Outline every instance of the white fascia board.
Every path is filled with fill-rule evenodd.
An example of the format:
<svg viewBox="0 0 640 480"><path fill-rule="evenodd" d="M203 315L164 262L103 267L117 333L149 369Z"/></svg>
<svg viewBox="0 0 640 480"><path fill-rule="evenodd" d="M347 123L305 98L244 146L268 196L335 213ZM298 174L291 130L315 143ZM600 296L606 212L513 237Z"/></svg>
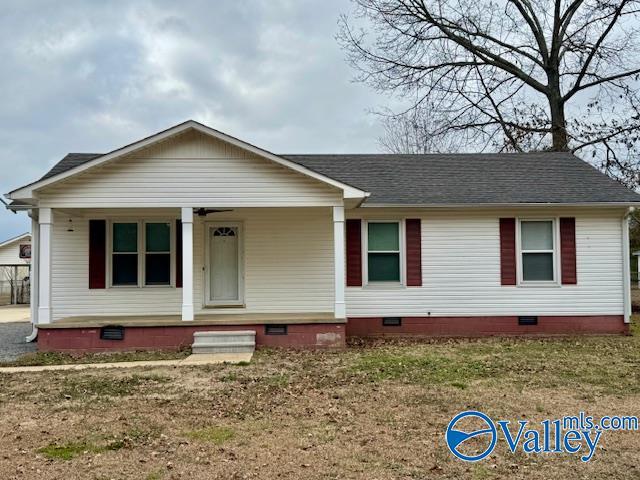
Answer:
<svg viewBox="0 0 640 480"><path fill-rule="evenodd" d="M345 198L365 198L368 193L311 170L303 166L219 131L194 121L190 120L166 130L101 156L93 160L49 178L41 180L15 190L5 196L10 199L27 199L34 198L34 191L86 171L94 167L145 148L191 129L195 130L204 134L223 141L267 159L309 177L342 190Z"/></svg>

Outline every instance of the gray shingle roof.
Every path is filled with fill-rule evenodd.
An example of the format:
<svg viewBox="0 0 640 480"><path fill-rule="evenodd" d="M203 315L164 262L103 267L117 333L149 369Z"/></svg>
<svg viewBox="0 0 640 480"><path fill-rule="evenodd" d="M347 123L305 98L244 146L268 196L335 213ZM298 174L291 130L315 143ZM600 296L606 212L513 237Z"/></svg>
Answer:
<svg viewBox="0 0 640 480"><path fill-rule="evenodd" d="M366 205L385 204L412 205L554 203L625 203L640 202L640 196L573 155L568 153L539 152L535 153L500 154L438 154L416 155L380 154L338 155L279 155L285 158L339 181L371 193ZM102 155L94 153L69 153L42 178L48 178L81 165Z"/></svg>
<svg viewBox="0 0 640 480"><path fill-rule="evenodd" d="M69 153L49 170L40 180L44 180L71 169L103 155L104 154L90 153Z"/></svg>
<svg viewBox="0 0 640 480"><path fill-rule="evenodd" d="M569 153L541 152L537 153L496 154L438 154L416 155L375 154L353 155L280 155L286 158L332 178L372 193L366 205L382 204L417 205L470 204L567 203L640 202L640 196L597 170L590 165Z"/></svg>

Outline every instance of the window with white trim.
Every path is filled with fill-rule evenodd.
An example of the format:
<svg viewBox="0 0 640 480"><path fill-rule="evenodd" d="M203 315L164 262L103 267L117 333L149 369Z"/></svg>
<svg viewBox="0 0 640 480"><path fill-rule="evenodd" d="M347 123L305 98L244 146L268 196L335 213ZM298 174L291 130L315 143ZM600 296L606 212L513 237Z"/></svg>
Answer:
<svg viewBox="0 0 640 480"><path fill-rule="evenodd" d="M554 282L556 277L555 270L555 250L556 246L555 233L555 222L552 220L522 220L519 222L520 228L520 262L521 278L522 282Z"/></svg>
<svg viewBox="0 0 640 480"><path fill-rule="evenodd" d="M367 222L367 270L369 283L384 282L390 282L401 283L401 255L400 222Z"/></svg>
<svg viewBox="0 0 640 480"><path fill-rule="evenodd" d="M111 286L117 287L128 286L170 286L172 281L172 259L171 222L159 221L115 221L111 223Z"/></svg>

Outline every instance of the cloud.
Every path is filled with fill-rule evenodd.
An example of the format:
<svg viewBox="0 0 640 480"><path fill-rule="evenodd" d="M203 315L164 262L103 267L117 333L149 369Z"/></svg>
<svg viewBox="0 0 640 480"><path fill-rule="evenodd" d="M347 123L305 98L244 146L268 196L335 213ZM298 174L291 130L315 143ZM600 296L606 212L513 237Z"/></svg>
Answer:
<svg viewBox="0 0 640 480"><path fill-rule="evenodd" d="M334 38L337 28L337 16L351 8L347 1L280 0L232 1L130 1L91 2L22 1L5 7L0 17L0 178L0 192L6 192L41 176L50 166L70 151L100 152L113 149L187 119L192 118L275 152L363 152L376 150L380 123L366 111L387 102L364 86L351 81L353 76ZM1 212L0 217L0 240L30 228L25 216Z"/></svg>

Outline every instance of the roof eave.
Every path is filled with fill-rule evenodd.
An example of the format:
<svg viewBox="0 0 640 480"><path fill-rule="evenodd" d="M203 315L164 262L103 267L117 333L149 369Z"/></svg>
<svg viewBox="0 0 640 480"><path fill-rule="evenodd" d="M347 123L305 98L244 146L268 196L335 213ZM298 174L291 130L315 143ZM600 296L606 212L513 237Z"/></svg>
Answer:
<svg viewBox="0 0 640 480"><path fill-rule="evenodd" d="M511 203L433 203L419 204L397 203L374 203L366 202L361 205L364 208L477 208L500 207L594 207L640 207L640 200L636 202L565 202L533 202Z"/></svg>

